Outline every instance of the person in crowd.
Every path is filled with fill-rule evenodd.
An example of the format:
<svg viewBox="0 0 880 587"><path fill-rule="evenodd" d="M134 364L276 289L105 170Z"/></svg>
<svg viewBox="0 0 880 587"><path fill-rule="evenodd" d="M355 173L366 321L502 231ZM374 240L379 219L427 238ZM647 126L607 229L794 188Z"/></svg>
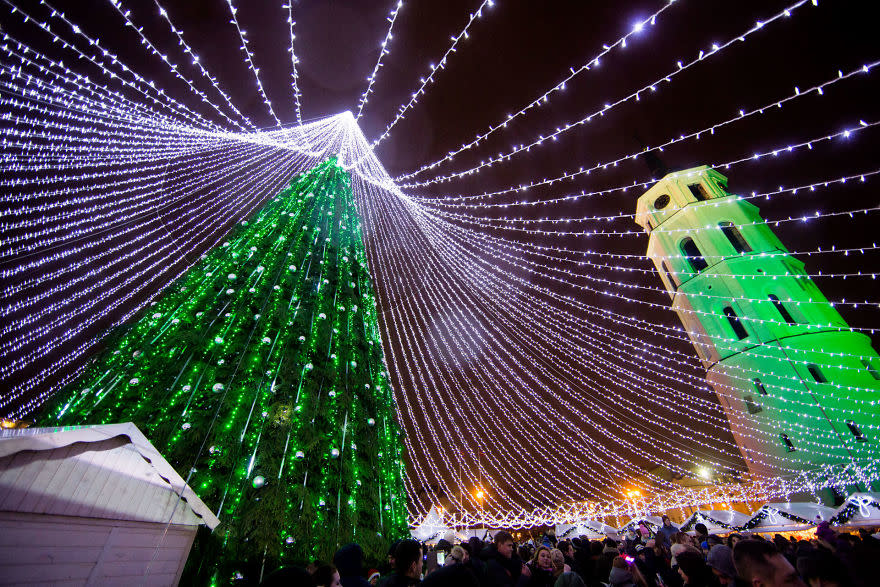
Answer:
<svg viewBox="0 0 880 587"><path fill-rule="evenodd" d="M563 573L556 581L553 587L586 587L583 579L577 573L571 572Z"/></svg>
<svg viewBox="0 0 880 587"><path fill-rule="evenodd" d="M496 533L492 544L481 551L480 557L486 564L486 587L514 587L522 573L523 566L521 560L514 553L514 542L510 533L502 530Z"/></svg>
<svg viewBox="0 0 880 587"><path fill-rule="evenodd" d="M474 573L471 566L465 562L466 552L461 546L454 546L446 557L444 562L444 566L437 569L436 571L426 575L420 587L481 587L481 583Z"/></svg>
<svg viewBox="0 0 880 587"><path fill-rule="evenodd" d="M364 576L363 561L363 549L357 543L350 543L340 548L334 555L333 562L341 577L341 583L343 587L370 587Z"/></svg>
<svg viewBox="0 0 880 587"><path fill-rule="evenodd" d="M554 567L552 559L551 549L542 545L537 548L533 557L527 565L528 580L525 584L526 587L551 587L555 582Z"/></svg>
<svg viewBox="0 0 880 587"><path fill-rule="evenodd" d="M377 587L378 583L381 576L380 572L376 569L370 569L367 574L367 578L368 582L373 587Z"/></svg>
<svg viewBox="0 0 880 587"><path fill-rule="evenodd" d="M420 584L424 561L421 546L416 540L402 540L397 546L394 553L395 563L394 572L387 577L385 577L380 585L387 587L410 587ZM347 587L344 582L343 576L343 587Z"/></svg>
<svg viewBox="0 0 880 587"><path fill-rule="evenodd" d="M606 582L611 569L610 562L603 553L606 545L599 541L591 541L589 544L589 552L582 555L582 562L581 566L583 574L582 577L587 585L587 587L601 587L602 583Z"/></svg>
<svg viewBox="0 0 880 587"><path fill-rule="evenodd" d="M618 556L612 560L612 567L608 578L608 582L611 587L637 587L629 565L623 556Z"/></svg>
<svg viewBox="0 0 880 587"><path fill-rule="evenodd" d="M334 565L325 565L318 568L312 576L316 587L341 587L342 584L340 574Z"/></svg>
<svg viewBox="0 0 880 587"><path fill-rule="evenodd" d="M683 552L690 549L697 550L694 546L690 536L683 532L678 532L673 537L673 542L670 548L671 558L671 564L673 567L677 565L677 556Z"/></svg>
<svg viewBox="0 0 880 587"><path fill-rule="evenodd" d="M574 572L580 575L581 571L579 564L575 559L575 550L573 541L564 540L559 542L557 546L563 555L565 564L567 565L569 570L564 572ZM574 540L578 540L580 542L576 537Z"/></svg>
<svg viewBox="0 0 880 587"><path fill-rule="evenodd" d="M726 541L729 548L733 549L737 542L743 539L743 537L740 533L733 532L728 535Z"/></svg>
<svg viewBox="0 0 880 587"><path fill-rule="evenodd" d="M731 548L722 544L713 547L707 556L707 564L715 575L722 586L732 586L736 585L737 573L733 561L733 553Z"/></svg>
<svg viewBox="0 0 880 587"><path fill-rule="evenodd" d="M707 565L701 553L691 550L686 550L677 555L678 572L682 578L684 585L688 587L717 587L720 583Z"/></svg>
<svg viewBox="0 0 880 587"><path fill-rule="evenodd" d="M790 562L782 555L774 544L767 541L750 539L739 541L733 549L734 564L737 573L746 584L751 587L807 587Z"/></svg>
<svg viewBox="0 0 880 587"><path fill-rule="evenodd" d="M394 557L394 552L396 548L402 540L396 540L391 543L387 555L386 563L381 564L379 570L382 576L386 576L393 572L395 564Z"/></svg>
<svg viewBox="0 0 880 587"><path fill-rule="evenodd" d="M842 587L857 584L841 560L825 548L816 548L807 556L798 556L796 568L801 576L810 587Z"/></svg>
<svg viewBox="0 0 880 587"><path fill-rule="evenodd" d="M697 548L705 551L709 551L708 544L704 544L708 539L708 530L705 524L701 523L697 523L694 527L696 533L695 538Z"/></svg>
<svg viewBox="0 0 880 587"><path fill-rule="evenodd" d="M664 514L661 519L661 526L658 530L657 535L657 539L662 541L665 546L669 547L672 543L671 538L679 531L673 527L670 518Z"/></svg>
<svg viewBox="0 0 880 587"><path fill-rule="evenodd" d="M454 564L467 564L469 557L465 549L458 545L453 547L445 559L444 566L450 566Z"/></svg>
<svg viewBox="0 0 880 587"><path fill-rule="evenodd" d="M571 568L565 561L565 557L563 553L560 549L556 548L557 549L551 549L550 553L553 566L553 572L554 578L557 578L566 572L571 572Z"/></svg>

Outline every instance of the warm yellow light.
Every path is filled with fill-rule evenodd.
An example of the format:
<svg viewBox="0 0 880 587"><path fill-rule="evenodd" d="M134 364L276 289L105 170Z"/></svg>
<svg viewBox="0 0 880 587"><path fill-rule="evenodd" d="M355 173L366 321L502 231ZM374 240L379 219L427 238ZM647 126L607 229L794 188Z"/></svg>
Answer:
<svg viewBox="0 0 880 587"><path fill-rule="evenodd" d="M485 494L484 493L481 489L476 492L476 498L481 500L483 499Z"/></svg>

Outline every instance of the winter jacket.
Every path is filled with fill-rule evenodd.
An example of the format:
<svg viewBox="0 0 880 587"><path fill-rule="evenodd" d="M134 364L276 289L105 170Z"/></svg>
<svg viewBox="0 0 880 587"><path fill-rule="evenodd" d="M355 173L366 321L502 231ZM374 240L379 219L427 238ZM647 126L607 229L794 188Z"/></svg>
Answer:
<svg viewBox="0 0 880 587"><path fill-rule="evenodd" d="M486 583L487 587L515 587L520 576L522 568L522 562L515 553L510 559L506 558L499 554L496 546L492 544L480 552L480 558L487 564L486 573Z"/></svg>
<svg viewBox="0 0 880 587"><path fill-rule="evenodd" d="M613 587L635 587L632 574L629 570L613 567L609 576L609 584Z"/></svg>

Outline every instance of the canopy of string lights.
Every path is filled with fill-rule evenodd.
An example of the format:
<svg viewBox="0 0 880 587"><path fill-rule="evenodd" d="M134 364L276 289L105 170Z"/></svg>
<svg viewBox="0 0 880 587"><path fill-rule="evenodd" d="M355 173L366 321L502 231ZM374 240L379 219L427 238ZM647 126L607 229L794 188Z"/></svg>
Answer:
<svg viewBox="0 0 880 587"><path fill-rule="evenodd" d="M386 1L376 2L107 0L90 2L1 0L0 119L3 129L0 370L0 413L24 420L84 370L106 332L130 319L298 174L333 156L349 172L377 298L382 342L404 438L410 520L414 524L441 503L451 524L518 528L716 503L755 502L818 489L818 477L792 466L779 477L750 476L715 392L646 252L646 233L635 224L636 199L656 182L639 155L651 150L681 168L708 165L729 177L731 192L760 207L762 216L856 332L877 334L879 103L874 70L880 59L862 7L826 1L639 0L634 2ZM807 438L797 450L825 454L838 441L823 434L810 435L812 417L794 400L779 412ZM878 389L830 389L826 393L858 396L856 410L877 411ZM861 431L877 437L880 423ZM756 423L768 414L743 413Z"/></svg>

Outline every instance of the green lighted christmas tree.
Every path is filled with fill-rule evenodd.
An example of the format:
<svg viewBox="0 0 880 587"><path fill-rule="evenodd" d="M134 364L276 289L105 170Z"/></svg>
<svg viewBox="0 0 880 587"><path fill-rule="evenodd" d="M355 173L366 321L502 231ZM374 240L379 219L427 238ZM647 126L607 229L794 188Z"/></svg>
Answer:
<svg viewBox="0 0 880 587"><path fill-rule="evenodd" d="M225 582L235 571L269 562L300 562L314 558L329 561L338 545L358 541L368 554L384 554L388 541L403 536L407 527L401 443L388 376L384 366L374 298L348 173L332 158L298 177L249 221L242 222L221 246L208 253L138 319L108 339L107 348L75 385L59 394L45 411L41 425L100 424L133 421L222 521L212 537L198 542L190 563L200 557L198 575Z"/></svg>

